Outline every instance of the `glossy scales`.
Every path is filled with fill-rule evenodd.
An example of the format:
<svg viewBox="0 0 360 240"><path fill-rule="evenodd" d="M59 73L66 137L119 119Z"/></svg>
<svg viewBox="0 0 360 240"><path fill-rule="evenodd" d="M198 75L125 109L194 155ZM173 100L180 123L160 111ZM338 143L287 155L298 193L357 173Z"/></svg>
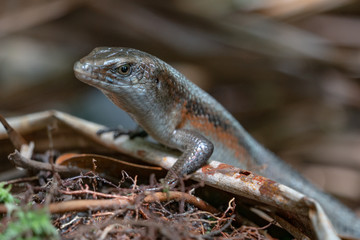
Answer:
<svg viewBox="0 0 360 240"><path fill-rule="evenodd" d="M321 204L338 232L342 234L360 237L360 221L350 210L328 195L316 188L299 174L252 138L221 104L190 81L182 74L163 61L147 53L135 49L123 48L102 47L95 49L88 55L75 64L74 69L78 79L101 90L111 101L124 110L150 135L155 139L166 146L178 149L183 153L170 171L178 175L186 174L195 170L205 163L209 158L233 165L240 168L247 169L295 189L316 200ZM132 67L130 73L126 75L120 74L119 69L124 64L128 64ZM167 177L175 177L170 172Z"/></svg>

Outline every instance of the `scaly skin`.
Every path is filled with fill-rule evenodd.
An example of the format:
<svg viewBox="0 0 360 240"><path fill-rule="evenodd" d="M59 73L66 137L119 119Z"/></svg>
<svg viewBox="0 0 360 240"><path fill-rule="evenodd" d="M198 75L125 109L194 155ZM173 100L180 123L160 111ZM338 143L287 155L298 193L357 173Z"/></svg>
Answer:
<svg viewBox="0 0 360 240"><path fill-rule="evenodd" d="M166 146L181 150L182 154L169 172L165 180L169 181L179 176L195 171L210 158L222 162L244 169L247 169L293 188L318 201L323 207L338 232L345 235L360 237L360 221L350 210L328 195L317 189L300 175L253 139L233 117L214 99L165 62L149 54L134 49L122 48L98 47L74 65L75 74L78 79L101 90L111 101L124 110L150 135L159 142Z"/></svg>

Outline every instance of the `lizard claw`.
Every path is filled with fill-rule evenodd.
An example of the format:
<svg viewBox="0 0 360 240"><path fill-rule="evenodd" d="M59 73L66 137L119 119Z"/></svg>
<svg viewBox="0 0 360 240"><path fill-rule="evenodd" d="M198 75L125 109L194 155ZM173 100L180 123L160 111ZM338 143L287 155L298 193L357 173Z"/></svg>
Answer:
<svg viewBox="0 0 360 240"><path fill-rule="evenodd" d="M170 169L167 174L165 178L163 180L162 178L162 183L166 185L171 189L175 187L179 182L179 176L177 176L177 174L171 169Z"/></svg>
<svg viewBox="0 0 360 240"><path fill-rule="evenodd" d="M167 179L167 177L163 179L160 179L160 181L164 187L164 189L166 189L170 190L175 188L178 183L179 182L177 178Z"/></svg>

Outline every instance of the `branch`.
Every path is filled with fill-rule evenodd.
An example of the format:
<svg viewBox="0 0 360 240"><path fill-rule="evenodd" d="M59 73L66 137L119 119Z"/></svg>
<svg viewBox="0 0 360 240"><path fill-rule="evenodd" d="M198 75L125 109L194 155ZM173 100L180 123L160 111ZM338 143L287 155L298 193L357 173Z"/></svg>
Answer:
<svg viewBox="0 0 360 240"><path fill-rule="evenodd" d="M41 171L39 170L51 171L55 171L59 173L77 173L81 172L81 169L77 168L70 168L65 166L61 166L56 164L52 165L48 163L39 162L34 160L32 160L23 156L16 150L14 150L16 151L8 156L9 160L15 164L15 166L20 167L27 169Z"/></svg>
<svg viewBox="0 0 360 240"><path fill-rule="evenodd" d="M110 199L88 200L89 199L81 200L73 200L53 203L49 204L49 212L52 214L69 212L74 211L78 212L91 210L110 209L117 209L126 207L135 203L135 197L131 197L127 198L125 197L122 199ZM180 192L171 191L167 193L157 192L146 196L143 201L145 203L150 203L158 201L162 202L172 200L184 200L202 210L207 211L211 213L218 213L219 211L215 208L195 196L186 193ZM0 204L0 213L7 213L7 209L4 204ZM41 207L45 205L36 205L33 207Z"/></svg>

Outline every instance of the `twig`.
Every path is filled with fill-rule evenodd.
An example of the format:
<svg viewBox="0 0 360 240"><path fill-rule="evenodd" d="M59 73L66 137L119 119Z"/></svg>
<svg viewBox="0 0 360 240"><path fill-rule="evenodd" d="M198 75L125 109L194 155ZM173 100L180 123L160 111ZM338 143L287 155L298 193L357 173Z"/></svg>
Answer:
<svg viewBox="0 0 360 240"><path fill-rule="evenodd" d="M10 140L14 147L18 150L20 150L22 145L26 145L28 144L26 140L14 129L10 126L10 125L2 115L0 115L0 121L4 127L8 135Z"/></svg>
<svg viewBox="0 0 360 240"><path fill-rule="evenodd" d="M82 171L81 169L73 167L71 168L66 166L62 166L55 164L52 166L51 164L47 163L38 162L30 159L23 156L16 150L14 150L16 151L8 156L9 160L13 162L17 167L21 167L27 169L35 170L40 171L40 170L49 171L53 171L53 170L60 173L78 173Z"/></svg>
<svg viewBox="0 0 360 240"><path fill-rule="evenodd" d="M122 195L122 199L118 198L114 199L108 199L88 200L90 199L82 200L74 200L62 202L53 203L49 204L49 211L53 214L58 213L62 213L72 211L84 211L98 209L113 209L122 208L129 205L133 205L135 201L135 197L128 198ZM170 191L172 192L164 193L160 192L154 193L145 197L144 200L145 203L149 203L159 201L159 202L173 200L179 200L184 199L185 201L194 205L198 208L212 213L217 213L218 210L197 197L190 195L186 193L178 192L174 192ZM6 213L7 211L6 206L0 203L0 213Z"/></svg>
<svg viewBox="0 0 360 240"><path fill-rule="evenodd" d="M184 200L188 203L192 204L198 208L212 213L218 213L219 211L204 201L198 198L197 197L186 193L174 191L171 191L167 193L157 192L153 194L149 195L145 197L144 202L150 203L151 202L160 201L160 202L172 200L177 200L179 201L183 199Z"/></svg>
<svg viewBox="0 0 360 240"><path fill-rule="evenodd" d="M106 179L94 174L93 172L87 172L94 175L92 176L86 175L82 175L69 178L68 178L63 181L67 182L79 179L83 179L98 180L115 188L118 189L118 186L107 180Z"/></svg>
<svg viewBox="0 0 360 240"><path fill-rule="evenodd" d="M290 233L297 239L302 240L309 240L310 238L305 235L300 229L296 227L291 223L283 218L271 212L266 213L268 214L285 229Z"/></svg>
<svg viewBox="0 0 360 240"><path fill-rule="evenodd" d="M6 180L5 185L15 184L16 183L29 182L38 180L40 178L37 176L33 176L29 177L19 178L12 180L7 181Z"/></svg>
<svg viewBox="0 0 360 240"><path fill-rule="evenodd" d="M102 193L90 190L89 189L88 185L86 185L85 189L73 191L65 190L59 190L61 189L57 190L63 194L70 195L77 195L90 194L96 196L104 197L105 198L122 199L129 199L129 197L121 196L117 195L109 194Z"/></svg>
<svg viewBox="0 0 360 240"><path fill-rule="evenodd" d="M208 239L212 239L215 235L219 234L224 231L224 230L230 226L235 217L235 214L231 216L227 223L223 225L220 229L213 231L202 236L204 238Z"/></svg>

